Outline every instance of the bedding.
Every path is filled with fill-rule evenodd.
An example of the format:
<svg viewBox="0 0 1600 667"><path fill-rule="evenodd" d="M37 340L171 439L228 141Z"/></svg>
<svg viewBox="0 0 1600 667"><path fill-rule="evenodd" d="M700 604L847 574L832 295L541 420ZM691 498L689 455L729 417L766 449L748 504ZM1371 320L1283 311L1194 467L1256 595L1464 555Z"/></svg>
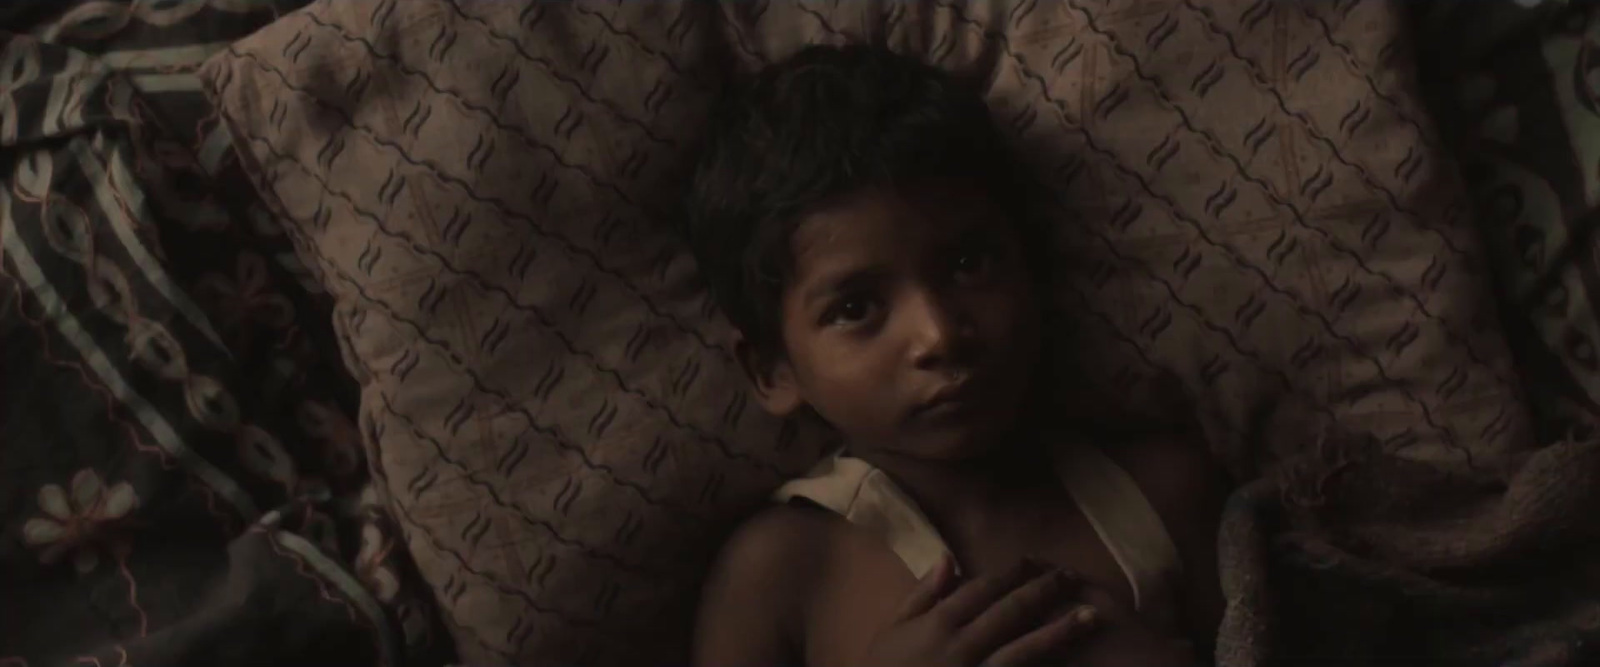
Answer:
<svg viewBox="0 0 1600 667"><path fill-rule="evenodd" d="M354 387L339 367L323 294L312 292L281 232L265 221L193 72L207 56L304 3L294 0L201 0L163 2L9 2L0 7L0 238L0 573L0 664L439 664L450 656L427 595L416 584L370 476L353 422Z"/></svg>
<svg viewBox="0 0 1600 667"><path fill-rule="evenodd" d="M815 459L823 445L814 430L769 420L737 389L743 384L692 271L662 219L676 202L661 182L681 169L693 125L721 80L711 42L715 4L544 4L401 2L360 5L330 2L287 17L209 62L202 74L266 203L335 301L334 324L351 371L362 385L360 424L410 551L440 601L463 660L470 663L655 664L681 658L690 630L698 573L736 512Z"/></svg>
<svg viewBox="0 0 1600 667"><path fill-rule="evenodd" d="M1600 268L1595 265L1595 230L1600 224L1594 167L1600 163L1600 105L1595 54L1600 45L1600 9L1594 4L1544 0L1530 3L1425 3L1417 9L1422 38L1442 48L1424 50L1435 55L1424 63L1435 85L1433 109L1449 131L1473 190L1506 316L1506 328L1520 353L1542 439L1556 440L1573 432L1592 433L1600 412L1600 366L1595 346L1600 339L1600 322L1593 293L1600 282Z"/></svg>
<svg viewBox="0 0 1600 667"><path fill-rule="evenodd" d="M201 73L250 180L333 306L333 323L345 363L360 385L359 429L378 485L464 659L472 663L653 664L682 661L700 572L726 528L830 445L815 424L771 421L751 406L692 265L673 233L675 190L706 105L727 78L811 43L875 40L984 80L997 118L1037 166L1045 195L1037 207L1058 229L1058 307L1072 315L1063 371L1083 381L1062 410L1095 413L1094 395L1126 397L1134 414L1159 418L1158 384L1173 378L1194 396L1215 451L1245 484L1230 503L1221 540L1229 605L1217 656L1224 665L1362 664L1428 658L1455 664L1494 664L1515 657L1578 665L1600 626L1573 549L1594 540L1595 474L1600 465L1594 441L1536 439L1520 376L1500 331L1470 197L1421 100L1403 2L940 2L513 3L459 0L317 1L215 54ZM1513 568L1534 555L1540 568Z"/></svg>

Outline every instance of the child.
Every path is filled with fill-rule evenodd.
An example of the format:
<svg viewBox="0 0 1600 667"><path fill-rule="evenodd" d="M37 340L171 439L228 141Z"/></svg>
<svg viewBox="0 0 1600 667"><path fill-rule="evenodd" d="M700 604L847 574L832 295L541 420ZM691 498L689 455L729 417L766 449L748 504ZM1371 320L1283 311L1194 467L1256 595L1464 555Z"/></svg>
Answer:
<svg viewBox="0 0 1600 667"><path fill-rule="evenodd" d="M766 69L729 95L710 120L710 136L690 187L688 235L713 294L738 331L737 352L763 406L779 416L810 410L842 434L847 449L778 491L777 503L740 527L725 545L704 589L695 642L695 663L704 667L914 667L1047 664L1173 666L1206 663L1222 610L1214 551L1222 488L1202 445L1172 437L1122 443L1090 442L1034 405L1042 390L1039 244L1021 222L1019 178L979 96L939 70L874 47L813 47Z"/></svg>

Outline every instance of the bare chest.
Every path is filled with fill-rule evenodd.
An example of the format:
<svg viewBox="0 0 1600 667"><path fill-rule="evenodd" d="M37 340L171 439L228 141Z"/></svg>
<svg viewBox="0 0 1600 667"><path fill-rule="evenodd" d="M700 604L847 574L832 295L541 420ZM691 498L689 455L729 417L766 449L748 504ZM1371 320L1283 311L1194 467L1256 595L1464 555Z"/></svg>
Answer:
<svg viewBox="0 0 1600 667"><path fill-rule="evenodd" d="M1131 611L1134 606L1132 589L1117 563L1084 517L1074 511L1059 511L946 526L941 534L959 564L964 578L969 579L1001 572L1023 558L1031 558L1078 572L1094 592L1061 601L1061 612L1088 601L1102 607L1111 604ZM881 539L858 531L854 539L848 540L833 552L808 607L805 642L806 664L815 666L861 664L872 641L890 622L901 602L917 583L905 565Z"/></svg>

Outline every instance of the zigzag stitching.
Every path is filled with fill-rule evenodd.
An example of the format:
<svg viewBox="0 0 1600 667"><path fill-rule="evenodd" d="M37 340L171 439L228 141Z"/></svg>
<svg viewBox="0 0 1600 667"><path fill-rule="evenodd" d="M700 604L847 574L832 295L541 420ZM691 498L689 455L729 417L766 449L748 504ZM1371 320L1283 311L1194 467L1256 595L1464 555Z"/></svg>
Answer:
<svg viewBox="0 0 1600 667"><path fill-rule="evenodd" d="M613 102L595 97L577 80L560 72L558 67L548 60L529 55L518 42L496 31L481 19L463 13L454 2L447 2L452 10L459 16L482 26L487 33L513 46L514 50L526 60L539 65L551 76L575 89L586 101L610 111L614 117L636 127L652 141L669 146L675 146L674 142L656 135L646 123L625 113ZM374 56L393 63L405 73L421 77L434 92L460 97L456 92L442 89L426 73L406 65L393 55L381 52L367 39L349 34L339 25L322 21L307 13L307 18L318 25L332 30L345 40L362 44L366 50ZM468 107L491 115L495 115L485 108Z"/></svg>
<svg viewBox="0 0 1600 667"><path fill-rule="evenodd" d="M1265 370L1269 367L1257 351L1247 350L1230 329L1215 323L1198 307L1184 300L1171 282L1161 277L1147 265L1124 255L1107 236L1096 232L1095 237L1104 244L1111 255L1122 261L1140 268L1150 279L1163 287L1172 303L1178 304L1191 313L1204 327L1224 337L1232 349ZM1165 372L1165 368L1146 356L1145 350L1131 337L1117 327L1107 315L1093 308L1089 296L1085 290L1075 288L1074 292L1085 307L1108 325L1115 336L1135 348L1152 368ZM1273 367L1271 373L1281 384L1284 390L1305 398L1310 398L1280 368ZM1310 404L1316 404L1326 415L1333 416L1330 408L1310 399Z"/></svg>
<svg viewBox="0 0 1600 667"><path fill-rule="evenodd" d="M714 344L680 319L661 310L642 290L619 271L606 265L596 253L578 245L571 238L545 230L533 219L512 209L502 199L480 196L469 182L449 175L449 171L429 160L417 161L399 144L383 139L372 128L354 122L354 118L342 109L321 100L289 80L285 74L253 54L234 51L230 45L230 53L252 61L262 70L273 74L289 89L338 114L348 127L358 130L369 137L375 144L392 150L407 163L430 172L441 181L458 187L475 202L493 207L506 217L526 223L526 228L540 237L559 242L566 251L588 260L599 271L616 279L629 294L640 301L653 315L673 324L674 328L696 340L703 347L727 358L731 354L724 348ZM630 198L617 186L600 178L586 168L568 163L551 147L538 142L518 129L490 118L497 128L525 139L529 146L546 152L561 166L585 175L591 183L611 191L623 201L645 213L650 213Z"/></svg>
<svg viewBox="0 0 1600 667"><path fill-rule="evenodd" d="M1256 185L1271 201L1288 210L1299 226L1314 232L1328 241L1329 246L1351 259L1366 273L1383 279L1393 291L1404 295L1425 318L1435 321L1450 340L1464 348L1471 360L1488 370L1492 376L1504 386L1510 382L1498 374L1476 352L1468 339L1455 332L1448 322L1428 309L1414 290L1408 289L1387 273L1371 268L1358 252L1352 251L1326 230L1308 222L1299 208L1278 194L1269 182L1252 175L1236 156L1222 149L1219 140L1208 132L1195 126L1185 110L1169 97L1157 78L1147 75L1136 55L1123 47L1113 33L1101 29L1096 21L1079 7L1075 7L1084 14L1090 28L1107 40L1114 50L1130 62L1136 75L1149 84L1160 100L1180 117L1185 128L1204 139L1213 154L1232 163L1241 178Z"/></svg>
<svg viewBox="0 0 1600 667"><path fill-rule="evenodd" d="M1120 163L1115 154L1098 145L1084 128L1074 126L1070 121L1061 102L1049 94L1046 80L1029 67L1011 48L1005 34L989 31L980 23L966 16L959 7L941 2L936 4L949 10L962 22L975 26L983 35L999 45L1017 66L1021 74L1039 83L1041 97L1057 109L1063 123L1076 130L1083 136L1085 143L1099 155L1110 160L1117 171L1136 180L1152 198L1165 204L1174 217L1183 221L1195 229L1199 237L1210 245L1233 257L1234 252L1205 233L1202 226L1180 213L1172 202L1154 192L1143 177ZM1370 361L1380 377L1418 407L1424 420L1432 427L1440 432L1451 447L1465 451L1465 447L1457 443L1453 432L1436 421L1427 405L1411 392L1394 381L1376 358L1362 351L1357 342L1337 332L1326 317L1302 304L1294 295L1275 284L1261 269L1235 257L1235 262L1257 274L1267 288L1289 299L1297 311L1321 323L1330 336L1346 344L1349 349Z"/></svg>
<svg viewBox="0 0 1600 667"><path fill-rule="evenodd" d="M493 485L482 480L464 464L450 455L442 443L430 436L412 420L396 410L385 393L379 391L375 394L381 402L385 411L402 421L415 437L428 443L435 451L437 458L458 469L467 480L487 492L493 504L512 512L526 525L544 530L557 542L580 552L594 560L604 561L632 574L647 576L661 576L661 572L653 571L640 564L628 562L615 555L604 553L597 547L566 536L551 522L535 518L519 505L503 499ZM701 519L701 517L681 514L679 518Z"/></svg>
<svg viewBox="0 0 1600 667"><path fill-rule="evenodd" d="M474 567L460 553L450 548L436 535L414 517L404 504L393 498L390 504L395 514L414 531L426 538L436 551L450 556L456 563L456 568L480 580L494 590L507 597L515 598L539 614L553 616L575 627L592 628L598 624L597 620L578 617L574 614L546 606L537 602L533 595L521 589L500 581L489 573Z"/></svg>
<svg viewBox="0 0 1600 667"><path fill-rule="evenodd" d="M1413 128L1421 138L1420 142L1432 152L1438 151L1429 138L1424 125L1406 112L1406 107L1397 100L1381 91L1363 63L1356 55L1353 49L1335 38L1333 26L1324 18L1314 13L1310 5L1301 5L1302 13L1319 25L1326 42L1342 54L1352 70L1362 72L1361 78L1373 96L1387 103L1400 119Z"/></svg>
<svg viewBox="0 0 1600 667"><path fill-rule="evenodd" d="M738 21L727 21L724 25L731 28L734 35L734 45L757 63L764 64L768 62L756 49L749 44L748 37L745 33L744 28ZM726 21L728 6L719 4L719 10Z"/></svg>
<svg viewBox="0 0 1600 667"><path fill-rule="evenodd" d="M507 410L523 417L529 427L549 437L560 447L575 453L588 468L605 474L613 484L632 490L647 502L666 508L688 513L683 506L665 502L654 497L641 485L623 480L612 467L594 462L583 449L562 437L557 429L539 423L527 409L516 404L505 392L488 387L477 374L465 367L464 363L449 346L430 337L422 327L393 311L386 303L371 296L362 285L325 257L319 255L315 258L329 271L353 289L362 302L369 304L392 321L406 326L414 331L419 339L438 349L457 366L456 370L467 376L478 390L500 400Z"/></svg>
<svg viewBox="0 0 1600 667"><path fill-rule="evenodd" d="M835 36L848 37L848 35L841 30L834 27L826 18L823 14L812 8L802 3L797 3L797 7L802 12L811 16L819 23L823 30Z"/></svg>
<svg viewBox="0 0 1600 667"><path fill-rule="evenodd" d="M609 32L626 38L633 43L640 51L659 59L675 74L703 89L711 89L708 85L696 77L690 75L668 54L646 45L640 37L632 32L618 28L605 15L586 9L584 5L578 3L574 3L569 6L579 14L590 16L601 22Z"/></svg>
<svg viewBox="0 0 1600 667"><path fill-rule="evenodd" d="M486 291L502 295L517 310L531 314L554 336L561 341L569 354L585 359L596 370L611 377L619 388L635 396L650 408L662 414L674 425L713 445L729 459L743 462L777 476L776 468L762 463L750 455L735 451L725 440L702 428L686 422L667 405L656 400L630 384L619 371L604 364L592 353L579 349L574 342L558 329L553 319L536 306L520 303L510 291L491 282L476 273L456 267L440 253L388 227L381 216L363 209L347 194L335 190L319 175L299 161L297 157L280 152L266 140L250 135L245 139L253 144L260 144L265 151L278 161L292 164L321 186L325 193L344 201L361 217L373 223L374 227L386 235L406 242L418 253L433 258L445 269L455 274L470 278ZM301 225L306 223L284 212L285 216ZM449 350L449 344L442 344L444 349Z"/></svg>
<svg viewBox="0 0 1600 667"><path fill-rule="evenodd" d="M1314 127L1314 123L1304 113L1291 111L1281 93L1271 86L1262 85L1261 89L1271 95L1282 113L1299 121L1309 135L1328 149L1335 160L1357 172L1365 184L1384 197L1393 209L1410 217L1417 223L1417 227L1432 233L1455 254L1465 256L1465 252L1454 244L1452 240L1440 231L1423 223L1423 216L1402 205L1395 194L1371 176L1370 172L1363 166L1348 160L1334 143ZM1228 43L1230 55L1250 69L1254 81L1259 84L1266 80L1260 69L1259 64L1245 56L1240 52L1231 34L1217 26L1208 10L1194 6L1191 0L1184 0L1185 6L1205 17L1208 28Z"/></svg>

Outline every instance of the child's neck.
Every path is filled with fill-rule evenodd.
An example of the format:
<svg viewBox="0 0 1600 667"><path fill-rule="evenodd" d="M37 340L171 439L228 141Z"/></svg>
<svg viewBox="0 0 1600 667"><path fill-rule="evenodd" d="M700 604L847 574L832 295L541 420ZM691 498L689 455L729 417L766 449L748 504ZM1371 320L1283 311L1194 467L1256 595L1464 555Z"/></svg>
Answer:
<svg viewBox="0 0 1600 667"><path fill-rule="evenodd" d="M1007 506L1036 497L1041 490L1059 485L1053 462L1047 450L1032 439L1024 439L983 457L953 461L930 460L879 450L867 450L854 454L888 474L900 488L911 496L923 511L940 523L939 518L952 519L973 511Z"/></svg>

